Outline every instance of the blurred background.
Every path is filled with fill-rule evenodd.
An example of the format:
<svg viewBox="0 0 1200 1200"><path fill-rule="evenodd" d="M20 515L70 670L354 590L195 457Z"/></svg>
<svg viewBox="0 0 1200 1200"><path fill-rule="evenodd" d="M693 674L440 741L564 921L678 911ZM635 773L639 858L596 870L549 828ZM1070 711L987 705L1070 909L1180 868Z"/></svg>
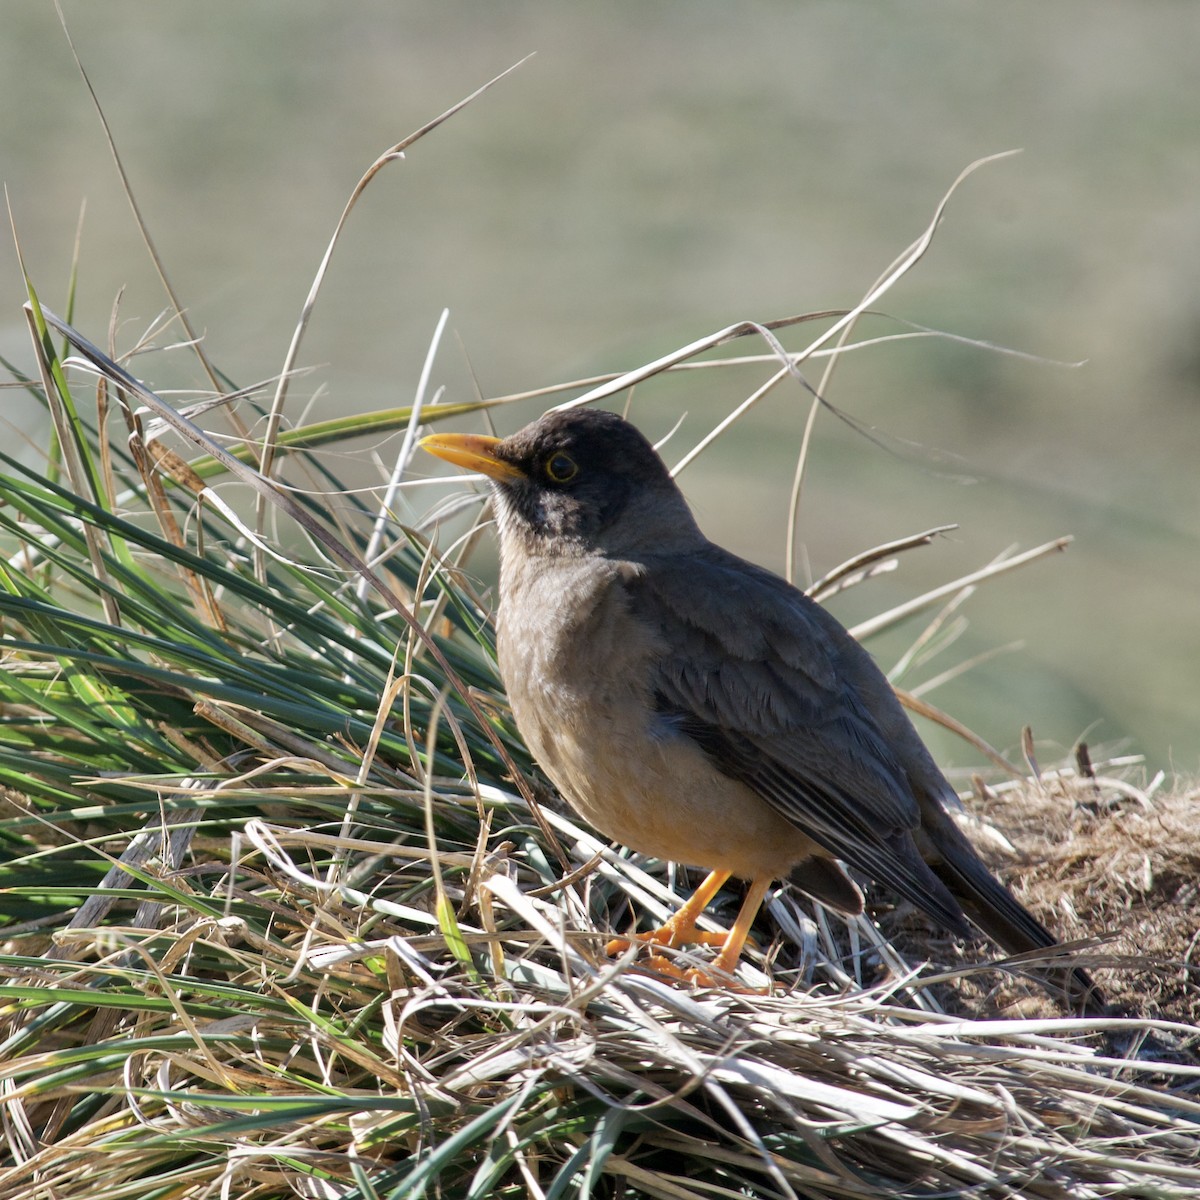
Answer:
<svg viewBox="0 0 1200 1200"><path fill-rule="evenodd" d="M946 340L897 341L846 357L832 383L831 400L905 452L891 453L823 415L801 514L801 576L814 577L870 546L946 522L960 528L832 605L848 624L982 565L1005 549L1074 534L1071 550L989 584L969 602L966 635L905 680L913 685L996 648L1006 648L928 696L1006 751L1031 723L1044 762L1056 762L1076 740L1146 756L1150 771L1200 768L1200 153L1200 6L1184 1L977 4L717 3L694 0L556 6L542 3L248 4L235 0L179 5L64 0L63 9L166 267L217 366L243 386L277 372L319 260L350 189L378 154L528 53L536 57L382 173L353 215L320 298L301 360L316 369L291 389L291 421L409 404L441 308L452 315L432 380L448 402L504 394L640 364L734 322L850 306L926 225L951 180L973 159L1017 147L1025 153L977 172L958 193L929 255L883 302L891 316L1077 367L1010 357ZM80 206L85 201L75 325L102 345L120 290L118 345L129 348L166 306L53 6L8 2L0 51L0 167L25 259L44 303L62 313ZM783 568L789 487L809 402L797 386L782 386L680 478L711 537L775 569ZM767 376L767 367L665 377L637 388L632 415L656 439L685 418L665 455L674 461ZM31 370L16 254L0 244L0 354ZM202 386L192 358L177 353L139 357L134 368L159 389ZM18 392L4 393L8 428L44 441ZM922 628L915 622L871 646L888 667ZM969 746L934 732L935 749L951 768L979 761ZM335 455L338 474L364 472L383 445ZM495 414L507 433L542 410L544 400ZM783 335L790 349L807 344L812 326ZM899 332L882 321L862 333Z"/></svg>

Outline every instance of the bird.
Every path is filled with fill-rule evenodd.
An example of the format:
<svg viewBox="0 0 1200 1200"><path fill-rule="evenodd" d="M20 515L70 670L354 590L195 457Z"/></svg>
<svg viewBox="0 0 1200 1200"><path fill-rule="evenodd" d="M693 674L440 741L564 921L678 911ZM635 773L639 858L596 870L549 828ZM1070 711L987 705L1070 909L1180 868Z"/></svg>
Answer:
<svg viewBox="0 0 1200 1200"><path fill-rule="evenodd" d="M497 659L518 729L546 775L575 810L603 834L643 854L708 871L701 885L661 928L636 937L656 948L702 943L718 949L710 970L687 975L701 985L733 977L758 909L774 881L786 879L836 912L853 916L864 912L864 894L851 872L887 887L956 936L971 937L975 926L1010 954L1053 949L1057 940L988 869L950 814L961 805L874 659L830 612L784 579L708 540L660 455L634 424L609 410L555 409L507 437L435 432L421 439L423 450L488 478L493 498L500 553ZM1083 968L1054 965L1032 970L1074 1010L1099 1011L1104 1000ZM744 901L731 929L717 933L698 930L697 919L731 876L747 881ZM610 954L633 943L614 938ZM660 951L651 964L668 967Z"/></svg>

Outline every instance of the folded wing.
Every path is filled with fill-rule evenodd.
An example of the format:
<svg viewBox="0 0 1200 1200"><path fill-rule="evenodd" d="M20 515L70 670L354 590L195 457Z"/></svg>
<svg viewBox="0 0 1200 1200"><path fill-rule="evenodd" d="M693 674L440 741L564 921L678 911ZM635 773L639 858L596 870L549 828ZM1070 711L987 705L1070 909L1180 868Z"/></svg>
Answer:
<svg viewBox="0 0 1200 1200"><path fill-rule="evenodd" d="M628 586L634 612L662 631L664 651L655 666L652 686L660 714L697 743L720 770L748 786L821 845L849 865L886 884L956 933L969 933L960 904L925 863L915 841L922 815L909 775L911 769L934 772L941 788L944 784L881 674L858 644L822 609L782 580L713 546L681 567L668 560L650 563ZM737 627L730 626L728 600L737 595ZM903 761L910 742L920 749L912 765ZM881 699L898 710L878 715ZM897 743L896 724L908 733Z"/></svg>

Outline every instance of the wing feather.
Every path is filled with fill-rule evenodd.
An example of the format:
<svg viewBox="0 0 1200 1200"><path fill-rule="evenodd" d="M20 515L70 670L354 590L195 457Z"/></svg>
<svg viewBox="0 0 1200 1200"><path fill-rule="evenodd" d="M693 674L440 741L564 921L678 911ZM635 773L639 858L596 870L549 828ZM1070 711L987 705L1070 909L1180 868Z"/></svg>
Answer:
<svg viewBox="0 0 1200 1200"><path fill-rule="evenodd" d="M690 557L685 570L669 559L650 563L627 584L634 613L660 631L662 651L655 661L652 691L661 716L698 744L718 769L750 787L781 814L845 863L888 885L956 932L968 930L959 904L921 858L914 840L921 815L910 772L936 770L887 684L864 650L818 605L776 577L711 545L703 554ZM895 741L897 718L924 755L911 767L903 759L909 744ZM730 626L728 598L738 596L739 623Z"/></svg>

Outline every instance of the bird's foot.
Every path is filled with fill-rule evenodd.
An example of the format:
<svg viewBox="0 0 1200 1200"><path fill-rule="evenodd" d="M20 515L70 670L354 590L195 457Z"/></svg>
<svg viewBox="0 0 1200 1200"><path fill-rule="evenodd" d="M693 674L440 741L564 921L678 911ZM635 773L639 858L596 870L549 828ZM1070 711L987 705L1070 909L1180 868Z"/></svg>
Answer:
<svg viewBox="0 0 1200 1200"><path fill-rule="evenodd" d="M725 953L730 935L727 931L703 931L692 925L685 928L668 922L664 927L632 936L612 939L606 944L606 953L613 956L627 952L632 946L640 944L650 948L660 946L674 949L686 945L702 945L716 947L721 950L709 969L683 968L662 954L654 953L639 961L638 966L660 976L702 988L719 988L735 991L754 991L735 983L734 976L740 951L729 962Z"/></svg>
<svg viewBox="0 0 1200 1200"><path fill-rule="evenodd" d="M726 944L729 935L727 931L701 931L693 925L683 926L668 921L663 927L628 937L614 938L607 943L605 949L609 957L622 954L638 943L676 948L686 945L705 945L722 947Z"/></svg>
<svg viewBox="0 0 1200 1200"><path fill-rule="evenodd" d="M696 922L705 907L729 877L729 871L713 870L689 899L661 928L645 933L611 940L606 947L607 954L614 955L623 953L639 943L648 946L675 949L685 945L704 945L720 948L708 970L678 968L666 955L652 953L648 963L656 973L704 987L722 987L743 990L732 980L748 937L750 926L771 881L768 875L752 881L734 926L728 931L715 932L698 930Z"/></svg>
<svg viewBox="0 0 1200 1200"><path fill-rule="evenodd" d="M768 989L749 987L737 981L731 970L720 965L716 959L710 969L692 968L685 969L662 955L652 955L639 967L661 977L687 984L700 989L715 989L742 994L765 995L770 994Z"/></svg>

